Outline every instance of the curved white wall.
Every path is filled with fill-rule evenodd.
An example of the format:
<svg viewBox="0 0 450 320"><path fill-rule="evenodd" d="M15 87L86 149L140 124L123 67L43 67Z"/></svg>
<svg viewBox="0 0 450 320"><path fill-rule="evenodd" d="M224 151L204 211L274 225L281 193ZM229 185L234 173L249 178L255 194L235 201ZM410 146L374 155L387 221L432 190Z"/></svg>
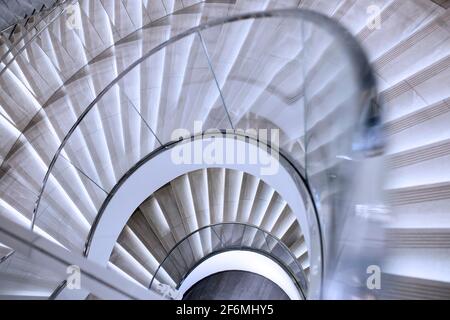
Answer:
<svg viewBox="0 0 450 320"><path fill-rule="evenodd" d="M182 298L186 291L199 281L213 274L224 271L233 271L235 270L251 272L262 276L272 281L276 284L288 295L291 300L298 300L302 299L296 286L289 275L275 262L271 259L263 255L249 251L230 251L215 255L198 265L185 279L179 289L178 299Z"/></svg>
<svg viewBox="0 0 450 320"><path fill-rule="evenodd" d="M259 177L266 183L279 193L282 198L287 202L299 221L309 250L310 250L310 239L304 203L293 177L281 164L276 174L261 176L262 164L208 164L204 163L196 164L175 164L171 157L171 150L157 155L148 161L135 171L120 187L105 209L93 235L88 255L89 259L106 266L115 243L122 230L137 207L158 189L178 177L189 172L205 168L226 168L241 171ZM265 157L272 157L272 155L255 145L241 140L236 140L232 137L215 137L215 141L222 140L224 145L230 140L238 144L237 148L249 148L249 152L265 152ZM188 141L183 143L187 144L202 143L204 148L211 144L212 139L207 137L196 142Z"/></svg>

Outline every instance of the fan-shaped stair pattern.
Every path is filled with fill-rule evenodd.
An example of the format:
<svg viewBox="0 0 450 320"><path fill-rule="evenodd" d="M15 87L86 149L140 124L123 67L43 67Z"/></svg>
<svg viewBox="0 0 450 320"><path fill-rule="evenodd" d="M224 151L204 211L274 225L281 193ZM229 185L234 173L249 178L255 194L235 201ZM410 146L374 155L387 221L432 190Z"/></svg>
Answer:
<svg viewBox="0 0 450 320"><path fill-rule="evenodd" d="M390 283L398 283L399 289L405 282L417 281L420 285L410 285L405 298L418 297L417 292L433 288L444 293L450 281L447 270L450 264L448 247L450 186L448 111L450 72L450 12L430 1L377 0L231 1L86 1L77 4L81 27L68 27L66 22L73 20L73 11L56 10L33 28L9 38L5 33L0 39L0 208L2 214L29 225L41 186L54 154L76 120L109 83L149 50L189 28L216 18L252 11L299 7L319 11L343 23L362 43L372 63L379 82L380 99L386 107L385 126L387 131L389 175L386 185L392 216L386 241L390 254L385 272ZM187 109L174 118L167 106L182 107L194 102L204 107L201 117L216 124L223 123L222 102L218 93L208 99L193 95L186 84L205 75L201 70L207 63L200 58L202 46L198 39L191 37L159 53L136 68L115 88L109 92L79 128L56 163L37 218L36 231L72 250L81 251L94 218L107 194L131 165L160 145L148 127L165 143L169 134L164 128L185 124L182 119L191 119L195 110ZM211 58L219 84L226 98L232 121L238 128L257 123L266 127L288 124L281 136L282 147L297 156L299 164L303 165L304 148L298 124L285 119L296 119L296 114L288 111L302 106L301 56L303 48L295 45L288 54L294 63L281 63L263 72L242 63L237 57L257 51L259 23L248 21L237 28L229 27L217 32L205 33L203 41L211 50ZM270 208L261 208L252 216L250 209L238 211L233 190L204 197L205 192L230 185L243 185L243 177L216 173L211 181L206 172L197 177L183 177L158 198L149 199L147 206L162 217L173 209L181 216L166 218L166 226L177 225L167 236L167 241L197 227L219 222L239 220L253 222L273 229L263 213ZM333 144L333 136L325 129L336 123L337 108L333 89L341 81L338 66L329 59L333 48L325 41L314 43L314 29L305 34L318 53L307 68L311 77L311 99L315 107L310 116L309 130L317 134L308 151L308 158L319 163L325 147ZM137 232L128 225L114 251L115 262L140 283L147 285L163 251L151 253ZM381 9L381 28L368 28L367 7L374 4ZM264 103L289 105L279 118L264 111ZM312 179L342 160L335 159L329 163L322 163L309 173ZM247 186L249 194L261 192L254 183ZM389 296L397 299L405 291L399 290ZM117 132L104 131L108 126L120 128ZM182 216L183 225L175 222ZM262 107L254 114L256 104ZM130 156L120 161L124 153ZM180 97L191 97L181 102Z"/></svg>
<svg viewBox="0 0 450 320"><path fill-rule="evenodd" d="M289 249L301 265L307 275L309 271L309 262L307 248L300 226L291 209L278 193L260 179L242 172L226 169L201 169L181 176L160 189L143 202L133 214L122 232L112 253L109 265L113 265L115 270L120 270L143 285L149 287L152 278L161 264L153 289L158 281L171 285L179 285L183 274L187 273L195 263L210 254L222 249L220 242L228 238L237 238L241 240L237 247L248 247L258 251L267 246L266 240L250 226L255 226L281 240ZM226 225L216 231L207 228L204 232L199 232L190 237L187 243L181 242L191 233L207 226L230 222L243 224L242 228L228 229ZM176 256L171 251L179 243L183 244L177 248ZM242 235L245 225L249 227L244 238ZM169 254L173 261L163 263Z"/></svg>

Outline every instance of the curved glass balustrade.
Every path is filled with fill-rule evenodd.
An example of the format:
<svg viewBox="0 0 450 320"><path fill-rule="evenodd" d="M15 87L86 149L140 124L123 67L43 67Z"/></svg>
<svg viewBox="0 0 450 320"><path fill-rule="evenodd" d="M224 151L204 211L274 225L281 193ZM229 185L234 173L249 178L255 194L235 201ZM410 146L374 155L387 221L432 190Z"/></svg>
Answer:
<svg viewBox="0 0 450 320"><path fill-rule="evenodd" d="M143 54L173 36L198 24L198 19L190 15L172 24L172 11L181 9L173 2L168 6L164 6L162 0L152 1L136 10L137 2L117 2L115 8L110 1L83 1L72 0L74 7L70 10L57 9L58 15L46 22L46 26L41 28L39 36L33 37L34 29L20 54L12 53L13 59L7 68L0 61L0 83L1 110L0 123L8 129L2 139L0 159L2 176L0 189L8 203L31 220L34 205L47 169L62 139L85 108L116 76ZM190 2L189 9L200 13L204 3L199 0ZM77 17L81 18L82 28L76 26ZM28 172L25 180L17 172ZM130 37L133 41L121 41Z"/></svg>
<svg viewBox="0 0 450 320"><path fill-rule="evenodd" d="M192 270L201 263L213 255L223 252L237 250L247 250L257 252L269 257L278 263L288 273L299 290L300 296L304 298L307 296L308 282L301 265L283 242L269 233L255 226L248 225L237 223L224 223L205 227L191 233L173 247L159 266L156 271L152 279L149 287L161 294L165 294L170 298L175 298L176 291ZM200 243L202 238L211 238L212 247L209 253L203 256L196 256L192 254L192 248L196 243Z"/></svg>
<svg viewBox="0 0 450 320"><path fill-rule="evenodd" d="M243 15L215 21L187 30L151 49L125 68L97 96L80 95L78 102L53 111L41 110L43 118L47 116L60 134L58 139L36 137L36 149L51 159L35 208L33 224L51 235L66 248L82 252L102 204L122 178L133 166L158 148L173 141L172 132L183 127L194 134L194 121L202 121L204 131L210 128L239 130L278 129L280 133L280 149L304 177L305 189L312 195L311 220L308 225L311 236L311 275L313 298L319 298L322 293L323 265L331 266L326 278L334 279L341 258L345 256L348 262L358 258L357 250L347 250L348 232L358 226L359 230L373 230L371 221L357 214L361 207L376 211L382 203L377 183L369 190L360 187L377 178L383 166L375 160L374 166L367 165L383 148L379 106L374 102L375 82L365 56L356 41L334 21L314 12L299 10L277 10ZM351 240L363 239L365 234L357 234ZM41 149L57 150L53 156Z"/></svg>

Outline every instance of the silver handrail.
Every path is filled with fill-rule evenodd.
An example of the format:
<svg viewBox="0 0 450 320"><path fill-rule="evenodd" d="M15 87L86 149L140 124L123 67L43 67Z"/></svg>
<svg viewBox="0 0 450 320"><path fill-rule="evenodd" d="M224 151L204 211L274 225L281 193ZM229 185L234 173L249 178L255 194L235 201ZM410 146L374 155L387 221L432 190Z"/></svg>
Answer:
<svg viewBox="0 0 450 320"><path fill-rule="evenodd" d="M65 136L53 157L46 173L33 210L32 227L35 225L41 200L49 178L52 172L56 162L69 139L88 114L107 93L113 87L131 71L151 56L162 50L171 44L194 34L198 34L203 30L228 23L253 19L261 19L274 17L281 18L292 18L318 25L325 30L343 44L342 49L347 56L354 64L356 83L361 92L363 92L368 95L361 98L365 99L358 106L358 120L357 127L365 130L374 126L366 120L370 119L372 114L376 114L378 110L367 109L367 101L373 101L375 92L375 82L372 70L363 51L358 43L349 32L337 23L324 15L313 11L292 9L286 9L243 14L225 18L206 23L183 32L164 42L149 51L130 65L106 86L94 99L82 113ZM369 150L372 147L367 145ZM222 88L218 88L219 92Z"/></svg>
<svg viewBox="0 0 450 320"><path fill-rule="evenodd" d="M189 266L186 270L182 270L182 275L181 280L177 283L176 288L179 288L188 275L200 264L207 259L219 253L230 251L243 251L243 250L256 252L267 256L279 264L290 275L297 287L302 298L306 299L307 296L308 282L307 278L301 265L294 255L282 241L270 233L256 226L242 223L219 223L205 226L194 231L187 235L173 246L156 270L149 285L149 289L151 289L154 281L160 270L164 270L165 264L171 258L173 253L196 235L205 230L212 230L222 245L216 250L214 250L196 261L193 266ZM231 226L232 228L243 227L244 229L242 236L236 240L241 243L240 245L236 245L223 243L221 238L217 233L215 229L223 226ZM251 245L247 246L242 244L243 239L247 228L263 234L267 250ZM300 272L295 272L288 263L281 258L272 253L267 242L267 238L274 240L276 244L280 246L283 251L292 259Z"/></svg>
<svg viewBox="0 0 450 320"><path fill-rule="evenodd" d="M138 65L154 54L165 48L169 45L194 34L212 27L228 23L252 19L260 19L274 17L288 17L300 19L320 25L347 45L343 48L354 61L357 66L356 71L358 72L357 77L360 81L361 85L367 87L375 87L375 81L371 70L372 70L361 47L351 34L338 23L322 14L314 11L301 9L283 9L277 10L258 12L238 15L220 19L203 24L185 31L160 44L145 54L125 69L103 89L81 114L63 139L54 156L49 166L45 176L33 211L32 222L32 229L34 226L41 199L48 180L55 164L58 158L69 139L82 121L97 103L109 90ZM365 114L368 110L361 110L361 121L365 120Z"/></svg>
<svg viewBox="0 0 450 320"><path fill-rule="evenodd" d="M142 165L157 155L161 153L169 150L180 143L181 143L185 140L171 142L163 145L142 159L137 163L126 173L123 176L113 188L103 203L93 223L86 242L84 252L84 256L88 256L91 244L98 224L102 217L104 210L113 196L123 183ZM321 257L323 257L323 241L321 228L317 210L313 201L313 195L305 178L303 173L299 171L302 168L297 168L291 159L280 150L280 162L291 168L288 170L294 170L290 173L296 176L301 180L301 184L305 189L305 202L309 201L313 207L314 223L316 223L318 227L318 245ZM64 280L55 290L49 299L56 299L60 293L64 290L66 283ZM320 270L323 270L325 259L321 258ZM271 147L261 140L259 143L263 143L267 150L271 150ZM254 140L254 137L244 136L250 140ZM323 275L321 272L320 278L321 284L323 280ZM191 139L196 139L200 136L192 136ZM224 132L222 133L225 135L228 133Z"/></svg>

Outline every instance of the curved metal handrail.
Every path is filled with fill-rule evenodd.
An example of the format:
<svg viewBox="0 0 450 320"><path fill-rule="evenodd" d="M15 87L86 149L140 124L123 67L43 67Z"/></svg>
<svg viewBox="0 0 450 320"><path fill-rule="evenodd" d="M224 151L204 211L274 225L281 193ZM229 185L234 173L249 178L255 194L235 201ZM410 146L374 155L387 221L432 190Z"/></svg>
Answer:
<svg viewBox="0 0 450 320"><path fill-rule="evenodd" d="M69 139L78 126L100 99L116 84L131 71L148 58L171 44L176 42L191 35L212 27L228 23L252 19L260 19L274 17L291 17L318 24L346 44L343 48L358 67L356 69L358 82L361 86L361 90L365 90L375 87L375 79L373 75L368 61L361 47L351 34L342 26L338 23L324 15L315 11L300 9L283 9L277 10L250 13L219 19L194 27L179 34L164 42L152 49L126 68L112 81L104 88L82 113L63 139L54 156L49 166L45 176L33 210L32 223L32 229L34 226L41 199L50 175L59 156ZM365 110L361 110L361 121L364 121L364 114Z"/></svg>
<svg viewBox="0 0 450 320"><path fill-rule="evenodd" d="M184 138L178 141L173 141L162 145L158 148L144 157L125 173L111 190L103 202L93 223L86 242L83 255L88 256L93 237L97 227L108 204L115 194L124 183L130 177L144 164L161 153L169 150L179 144L187 140L196 140L207 133L203 132L190 137ZM282 149L277 150L281 160L285 162L288 166L294 170L296 175L300 178L303 188L304 186L308 195L308 200L310 200L314 208L314 212L320 238L322 241L320 222L317 212L317 209L313 200L312 192L306 180L303 168L299 168L289 156L285 154ZM254 137L243 135L235 131L232 135L237 136L241 136L267 148L266 150L271 151L272 147L266 142ZM222 130L221 133L225 136L231 133ZM320 243L321 248L324 246Z"/></svg>
<svg viewBox="0 0 450 320"><path fill-rule="evenodd" d="M86 258L88 256L93 237L98 224L101 219L105 209L117 191L130 176L144 164L151 159L162 152L167 151L187 139L177 141L170 142L160 147L152 152L142 159L123 175L113 188L104 201L93 223L85 244L83 254ZM322 258L320 262L320 269L323 270L325 261L323 245L322 229L315 202L314 203L312 192L303 174L290 157L284 154L283 150L278 150L280 158L284 161L294 170L296 175L300 178L302 185L305 189L308 199L313 207L315 222L317 224L319 245L320 249L320 255ZM66 284L64 280L53 293L51 297L55 299L64 288ZM249 136L245 136L246 138L254 140L258 143L263 144L269 151L272 147L264 141ZM321 272L320 276L321 286L323 282L323 272ZM199 136L193 136L189 139L195 139ZM222 134L227 134L224 130Z"/></svg>
<svg viewBox="0 0 450 320"><path fill-rule="evenodd" d="M359 90L374 94L375 80L371 68L361 47L349 32L336 22L321 14L313 11L307 10L288 9L286 10L277 10L244 14L217 20L192 28L181 33L155 47L131 64L106 86L95 98L82 113L66 135L54 155L46 173L33 211L32 224L32 229L35 224L42 196L50 176L57 160L69 139L80 124L103 96L115 85L131 71L151 56L173 43L194 34L200 34L200 31L216 26L237 21L252 19L260 19L274 17L288 17L300 19L311 23L318 24L343 43L342 49L355 64L355 73ZM362 108L359 115L360 124L364 123L370 110ZM314 205L315 205L314 197L311 197ZM308 186L307 180L304 186Z"/></svg>
<svg viewBox="0 0 450 320"><path fill-rule="evenodd" d="M34 114L24 127L28 128L29 123L33 123L33 122L39 115L41 111L45 109L48 103L63 90L66 84L72 77L76 77L78 73L82 73L85 68L90 65L90 61L89 61L79 69L65 82L49 96L45 102L41 106ZM148 24L137 29L124 36L123 38L118 40L98 54L96 57L101 55L115 47L120 41L134 35L135 34L140 31L147 26L162 21L175 13L170 13L166 15L153 21ZM21 131L19 135L13 144L10 150L14 149L14 148L27 131L28 130L24 129L24 131ZM196 3L192 5L184 7L184 9L191 8L197 6L205 1L203 0L202 2ZM6 162L10 154L8 154L0 163L0 167ZM15 127L15 124L11 122L8 118L4 117L11 125ZM51 23L50 21L43 29L47 28ZM27 45L33 39L31 39L25 44ZM6 55L0 59L0 63ZM74 0L73 4L74 3L80 0ZM72 0L70 0L63 0L68 2ZM61 4L54 8L56 8L63 4ZM61 16L62 12L58 15Z"/></svg>
<svg viewBox="0 0 450 320"><path fill-rule="evenodd" d="M300 271L300 279L297 279L294 272L279 258L262 249L256 248L249 246L237 246L221 247L220 250L214 251L204 256L195 263L193 267L189 268L183 275L181 280L176 287L178 288L190 273L197 266L202 262L216 254L227 251L250 250L259 253L263 253L275 261L285 269L293 279L296 284L303 299L306 299L306 294L308 286L307 278L301 265L293 254L285 244L277 237L257 226L238 222L233 222L229 223L221 223L208 225L198 229L190 233L184 237L173 246L156 270L149 285L149 289L151 289L154 281L159 271L163 268L164 264L171 256L173 252L192 237L204 230L210 229L215 232L214 228L222 226L239 226L244 227L244 234L246 229L255 230L258 232L262 232L265 238L264 239L267 245L267 236L276 241L277 245L280 245L285 252L293 259ZM220 242L222 239L216 234Z"/></svg>

